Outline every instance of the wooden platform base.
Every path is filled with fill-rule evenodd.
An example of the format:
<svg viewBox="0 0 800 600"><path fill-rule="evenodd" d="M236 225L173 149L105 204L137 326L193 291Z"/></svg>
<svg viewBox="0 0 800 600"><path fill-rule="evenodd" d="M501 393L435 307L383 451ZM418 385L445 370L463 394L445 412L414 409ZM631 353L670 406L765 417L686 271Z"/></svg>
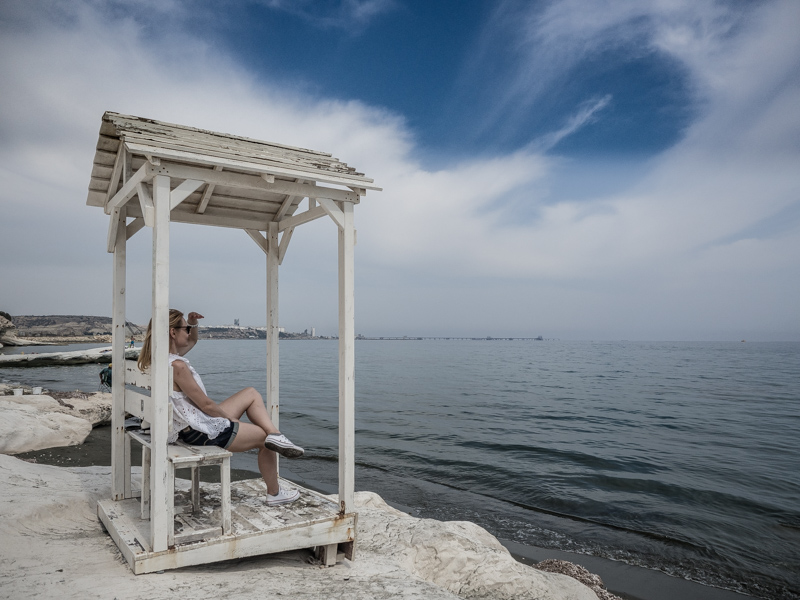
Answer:
<svg viewBox="0 0 800 600"><path fill-rule="evenodd" d="M98 516L119 548L135 574L140 574L243 557L316 547L325 565L334 564L338 552L344 552L345 557L353 560L357 513L339 515L339 505L320 494L293 484L287 486L299 488L302 497L293 503L272 507L266 506L266 486L260 478L233 483L231 487L231 506L232 530L230 535L223 535L219 526L221 506L218 484L204 484L201 488L200 508L192 514L189 484L183 480L176 481L176 488L182 486L187 489L176 489L175 515L175 545L164 552L152 552L148 542L151 538L149 520L142 520L140 504L136 497L120 501L104 500L97 502Z"/></svg>

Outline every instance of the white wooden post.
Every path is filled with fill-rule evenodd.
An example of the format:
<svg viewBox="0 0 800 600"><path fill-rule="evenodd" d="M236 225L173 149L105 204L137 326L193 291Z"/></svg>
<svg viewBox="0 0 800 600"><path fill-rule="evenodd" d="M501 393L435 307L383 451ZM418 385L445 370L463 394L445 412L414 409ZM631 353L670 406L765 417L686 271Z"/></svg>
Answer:
<svg viewBox="0 0 800 600"><path fill-rule="evenodd" d="M270 222L267 234L267 384L267 408L269 415L275 426L279 428L279 316L278 279L279 259L278 222Z"/></svg>
<svg viewBox="0 0 800 600"><path fill-rule="evenodd" d="M354 237L353 204L349 202L342 202L343 222L339 230L338 246L339 264L339 499L342 512L351 512L354 508L354 471L355 437L354 415L355 409L355 389L354 385L355 369L354 344L355 339L354 326Z"/></svg>
<svg viewBox="0 0 800 600"><path fill-rule="evenodd" d="M126 450L124 426L124 392L125 366L124 359L126 326L125 328L126 302L125 292L126 282L126 210L123 206L118 215L119 223L117 227L113 257L112 332L112 428L111 451L112 477L112 498L117 501L130 496L130 470L126 468ZM114 212L110 218L115 218Z"/></svg>
<svg viewBox="0 0 800 600"><path fill-rule="evenodd" d="M153 179L153 200L155 211L155 219L153 233L152 308L152 333L151 394L153 401L153 420L151 424L151 508L151 530L153 551L158 552L168 549L168 533L174 529L167 496L173 484L168 481L167 438L170 413L168 409L169 382L169 255L170 199L170 177L159 175Z"/></svg>

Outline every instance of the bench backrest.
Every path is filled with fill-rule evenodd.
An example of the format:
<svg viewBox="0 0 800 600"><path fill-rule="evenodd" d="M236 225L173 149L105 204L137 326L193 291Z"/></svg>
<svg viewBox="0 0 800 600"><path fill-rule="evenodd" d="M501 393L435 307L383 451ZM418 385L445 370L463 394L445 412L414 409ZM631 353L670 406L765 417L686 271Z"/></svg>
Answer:
<svg viewBox="0 0 800 600"><path fill-rule="evenodd" d="M147 423L153 422L153 401L151 379L150 373L140 370L136 360L125 360L125 377L124 408L127 413L137 416ZM173 387L173 370L169 369L169 388L166 392L167 398ZM172 406L170 402L168 431L172 432ZM127 386L132 386L139 389L131 389Z"/></svg>

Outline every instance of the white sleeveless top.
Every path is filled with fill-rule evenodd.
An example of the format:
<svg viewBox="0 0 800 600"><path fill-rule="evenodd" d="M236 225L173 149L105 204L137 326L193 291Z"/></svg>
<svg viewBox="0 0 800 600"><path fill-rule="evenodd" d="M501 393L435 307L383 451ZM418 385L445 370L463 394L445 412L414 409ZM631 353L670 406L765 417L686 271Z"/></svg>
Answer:
<svg viewBox="0 0 800 600"><path fill-rule="evenodd" d="M173 430L168 437L168 443L174 443L178 438L179 432L189 426L193 429L207 434L210 439L214 439L230 425L230 420L222 417L212 417L203 412L183 393L179 391L172 390L170 396L173 407ZM188 366L195 381L205 394L207 392L199 375L191 365L188 360L178 354L169 354L170 367L175 360L183 361Z"/></svg>

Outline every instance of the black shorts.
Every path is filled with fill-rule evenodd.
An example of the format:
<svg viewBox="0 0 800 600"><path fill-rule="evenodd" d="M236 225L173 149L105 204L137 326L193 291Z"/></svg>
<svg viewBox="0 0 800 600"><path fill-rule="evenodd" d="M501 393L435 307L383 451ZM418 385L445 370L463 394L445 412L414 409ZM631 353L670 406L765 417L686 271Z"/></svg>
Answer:
<svg viewBox="0 0 800 600"><path fill-rule="evenodd" d="M190 445L217 446L227 449L233 442L238 432L239 426L239 422L231 421L229 426L216 437L210 440L208 435L202 432L193 429L189 427L179 432L179 439L185 443Z"/></svg>

